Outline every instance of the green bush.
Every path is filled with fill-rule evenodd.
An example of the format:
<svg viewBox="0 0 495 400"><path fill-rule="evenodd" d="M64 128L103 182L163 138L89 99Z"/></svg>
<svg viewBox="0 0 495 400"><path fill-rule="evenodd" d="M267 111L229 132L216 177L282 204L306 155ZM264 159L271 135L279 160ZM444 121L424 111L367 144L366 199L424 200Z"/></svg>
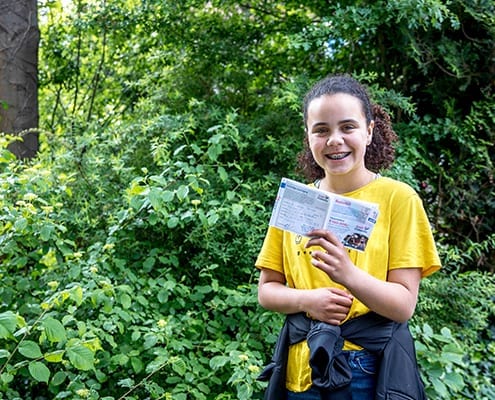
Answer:
<svg viewBox="0 0 495 400"><path fill-rule="evenodd" d="M459 399L491 399L495 394L495 386L491 378L495 371L495 278L492 274L477 272L451 275L447 272L440 272L422 281L420 300L412 323L418 354L418 360L431 398Z"/></svg>
<svg viewBox="0 0 495 400"><path fill-rule="evenodd" d="M424 200L438 239L444 270L423 282L418 311L411 325L418 344L418 357L430 398L494 398L493 278L486 274L460 272L493 269L494 240L493 233L493 85L488 66L493 47L493 6L459 0L446 5L436 0L420 3L397 1L358 5L353 2L253 2L246 8L235 2L159 2L80 1L65 14L58 2L41 2L40 99L41 150L34 160L18 161L6 150L7 138L0 138L0 278L0 399L261 399L264 385L255 378L271 354L283 316L261 310L257 303L254 262L262 240L280 176L292 176L303 133L299 103L309 84L329 72L353 72L370 85L373 96L391 112L401 140L397 162L390 174L415 186Z"/></svg>

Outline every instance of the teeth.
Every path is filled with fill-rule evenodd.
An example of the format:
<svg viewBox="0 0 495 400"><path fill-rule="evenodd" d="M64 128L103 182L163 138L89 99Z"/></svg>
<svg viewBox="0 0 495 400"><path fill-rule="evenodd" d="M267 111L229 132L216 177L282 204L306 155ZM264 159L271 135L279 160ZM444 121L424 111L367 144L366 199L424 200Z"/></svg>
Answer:
<svg viewBox="0 0 495 400"><path fill-rule="evenodd" d="M338 160L343 158L349 153L341 153L339 154L335 154L329 155L327 156L331 159Z"/></svg>

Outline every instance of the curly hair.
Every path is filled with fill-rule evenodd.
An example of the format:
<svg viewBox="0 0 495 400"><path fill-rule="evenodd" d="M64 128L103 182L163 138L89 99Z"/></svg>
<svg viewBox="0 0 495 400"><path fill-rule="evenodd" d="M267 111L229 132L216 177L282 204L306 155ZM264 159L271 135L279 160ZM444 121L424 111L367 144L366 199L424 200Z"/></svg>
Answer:
<svg viewBox="0 0 495 400"><path fill-rule="evenodd" d="M305 129L305 133L303 143L303 149L298 156L298 160L297 172L302 173L310 182L325 177L324 170L316 163L309 146L308 136L306 132L308 107L311 101L324 95L330 95L340 93L348 94L355 97L360 100L367 123L368 124L373 120L374 126L371 144L367 146L365 156L365 167L374 172L389 168L392 164L395 158L395 152L394 143L398 138L392 127L390 116L381 106L371 103L366 88L355 79L348 75L333 75L325 78L316 83L306 94L303 101L303 116Z"/></svg>

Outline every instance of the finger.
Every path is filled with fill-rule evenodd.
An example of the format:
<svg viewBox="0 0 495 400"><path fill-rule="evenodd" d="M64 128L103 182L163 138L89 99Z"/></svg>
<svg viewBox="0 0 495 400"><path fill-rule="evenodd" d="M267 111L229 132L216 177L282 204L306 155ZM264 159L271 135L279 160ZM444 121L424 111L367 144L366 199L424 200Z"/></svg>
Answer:
<svg viewBox="0 0 495 400"><path fill-rule="evenodd" d="M338 299L335 300L335 304L343 311L345 311L345 309L347 309L352 305L353 301L353 299L346 297Z"/></svg>
<svg viewBox="0 0 495 400"><path fill-rule="evenodd" d="M311 257L314 259L320 260L324 260L329 258L329 254L328 251L316 250L314 250L310 252Z"/></svg>
<svg viewBox="0 0 495 400"><path fill-rule="evenodd" d="M347 314L349 310L349 306L338 306L336 304L332 311L332 315L340 314L343 316L347 315Z"/></svg>
<svg viewBox="0 0 495 400"><path fill-rule="evenodd" d="M322 237L326 237L331 233L327 230L323 229L315 229L307 233L307 235L310 237L315 237L313 238Z"/></svg>
<svg viewBox="0 0 495 400"><path fill-rule="evenodd" d="M328 290L334 294L343 298L351 299L351 300L355 297L350 292L345 289L341 289L336 287L329 287Z"/></svg>
<svg viewBox="0 0 495 400"><path fill-rule="evenodd" d="M320 235L312 235L308 242L307 241L306 247L317 246L319 245L320 246L324 245L326 243L330 243L330 237L326 235L322 234Z"/></svg>
<svg viewBox="0 0 495 400"><path fill-rule="evenodd" d="M324 262L314 258L311 260L311 264L315 267L321 270L325 273L331 278L333 279L332 276L333 270L329 265Z"/></svg>
<svg viewBox="0 0 495 400"><path fill-rule="evenodd" d="M308 242L307 242L305 247L308 248L314 246L319 246L328 250L329 248L334 247L332 246L338 247L340 243L337 237L327 231L322 231L323 233L327 233L323 236L319 236L311 238Z"/></svg>
<svg viewBox="0 0 495 400"><path fill-rule="evenodd" d="M341 314L333 315L332 318L328 319L327 322L333 325L340 325L342 321L346 318L347 314L345 313L346 314Z"/></svg>
<svg viewBox="0 0 495 400"><path fill-rule="evenodd" d="M338 259L330 250L330 252L324 251L314 251L310 253L312 257L311 262L315 261L324 263L325 264L329 266L334 266L339 264L339 260ZM317 264L312 264L315 265Z"/></svg>

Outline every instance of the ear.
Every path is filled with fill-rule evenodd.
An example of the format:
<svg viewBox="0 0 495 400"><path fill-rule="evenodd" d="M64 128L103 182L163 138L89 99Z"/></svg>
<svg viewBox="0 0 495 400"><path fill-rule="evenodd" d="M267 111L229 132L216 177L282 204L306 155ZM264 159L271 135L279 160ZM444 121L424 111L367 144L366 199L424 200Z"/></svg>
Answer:
<svg viewBox="0 0 495 400"><path fill-rule="evenodd" d="M374 120L372 120L369 125L367 131L367 145L369 146L371 144L373 136L374 122Z"/></svg>

